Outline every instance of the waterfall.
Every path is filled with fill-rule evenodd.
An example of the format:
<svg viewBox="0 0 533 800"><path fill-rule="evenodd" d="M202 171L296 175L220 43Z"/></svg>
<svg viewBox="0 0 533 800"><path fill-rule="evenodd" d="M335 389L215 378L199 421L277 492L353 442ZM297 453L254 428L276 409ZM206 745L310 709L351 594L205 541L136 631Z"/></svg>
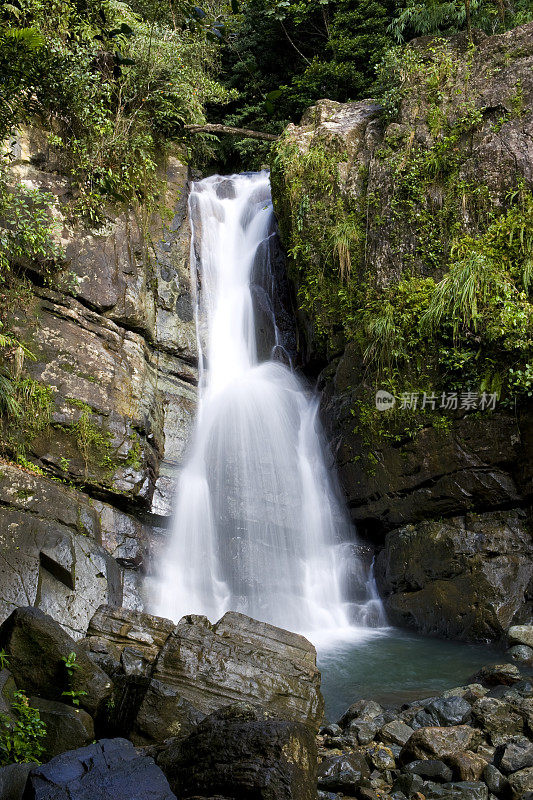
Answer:
<svg viewBox="0 0 533 800"><path fill-rule="evenodd" d="M278 288L284 279L275 256L279 246L267 172L226 177L214 176L193 184L188 203L192 229L191 276L194 289L200 361L200 382L197 421L188 456L179 481L173 527L161 571L156 613L177 620L184 614L203 614L215 621L229 609L314 637L383 624L383 613L370 572L356 552L354 533L325 458L316 397L293 371L294 323Z"/></svg>

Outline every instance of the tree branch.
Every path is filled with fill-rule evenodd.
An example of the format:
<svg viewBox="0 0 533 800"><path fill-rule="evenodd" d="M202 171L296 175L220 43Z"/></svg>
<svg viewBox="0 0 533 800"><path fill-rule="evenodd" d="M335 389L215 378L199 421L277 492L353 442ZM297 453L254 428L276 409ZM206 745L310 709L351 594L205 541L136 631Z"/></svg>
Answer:
<svg viewBox="0 0 533 800"><path fill-rule="evenodd" d="M203 133L226 134L237 136L273 141L277 140L280 136L272 134L248 129L231 127L221 124L213 124L208 123L204 124L194 124L184 125L185 129L191 133Z"/></svg>

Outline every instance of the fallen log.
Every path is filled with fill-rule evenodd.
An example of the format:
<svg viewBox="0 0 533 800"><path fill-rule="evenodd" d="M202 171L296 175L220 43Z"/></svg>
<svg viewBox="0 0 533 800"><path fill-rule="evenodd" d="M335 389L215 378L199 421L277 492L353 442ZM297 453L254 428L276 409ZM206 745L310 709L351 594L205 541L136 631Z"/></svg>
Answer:
<svg viewBox="0 0 533 800"><path fill-rule="evenodd" d="M228 126L221 124L215 124L207 123L205 124L193 124L185 125L185 129L191 133L203 133L226 134L251 138L273 141L277 140L280 136L272 134L243 128L239 128Z"/></svg>

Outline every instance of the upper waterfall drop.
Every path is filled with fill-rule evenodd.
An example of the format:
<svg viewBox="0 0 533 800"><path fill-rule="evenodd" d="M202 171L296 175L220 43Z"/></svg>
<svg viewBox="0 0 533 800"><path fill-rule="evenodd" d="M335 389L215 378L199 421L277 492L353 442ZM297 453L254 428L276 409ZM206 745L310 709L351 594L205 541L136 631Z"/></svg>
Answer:
<svg viewBox="0 0 533 800"><path fill-rule="evenodd" d="M286 310L277 291L280 278L272 262L278 240L267 172L224 177L213 176L193 184L188 202L192 229L191 278L195 293L200 369L199 406L195 430L179 483L173 529L162 567L156 613L177 620L187 613L203 614L215 621L230 609L316 638L324 634L339 635L354 628L384 625L383 611L367 567L352 553L354 533L325 461L321 429L317 415L318 401L290 368L293 334Z"/></svg>

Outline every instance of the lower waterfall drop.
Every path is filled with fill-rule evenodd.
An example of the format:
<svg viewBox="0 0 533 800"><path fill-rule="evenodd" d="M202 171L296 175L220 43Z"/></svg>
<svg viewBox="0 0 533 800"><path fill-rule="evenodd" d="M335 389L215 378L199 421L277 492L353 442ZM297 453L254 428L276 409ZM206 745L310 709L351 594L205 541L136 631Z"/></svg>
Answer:
<svg viewBox="0 0 533 800"><path fill-rule="evenodd" d="M199 409L189 453L179 481L173 526L159 581L156 613L177 621L185 614L204 614L213 622L230 609L309 636L314 641L323 636L345 638L357 628L375 628L386 623L370 570L354 549L355 534L325 459L323 437L317 415L318 401L291 368L291 315L279 299L273 252L279 247L267 171L228 177L213 176L193 184L188 203L192 229L191 270L195 293L200 371Z"/></svg>

